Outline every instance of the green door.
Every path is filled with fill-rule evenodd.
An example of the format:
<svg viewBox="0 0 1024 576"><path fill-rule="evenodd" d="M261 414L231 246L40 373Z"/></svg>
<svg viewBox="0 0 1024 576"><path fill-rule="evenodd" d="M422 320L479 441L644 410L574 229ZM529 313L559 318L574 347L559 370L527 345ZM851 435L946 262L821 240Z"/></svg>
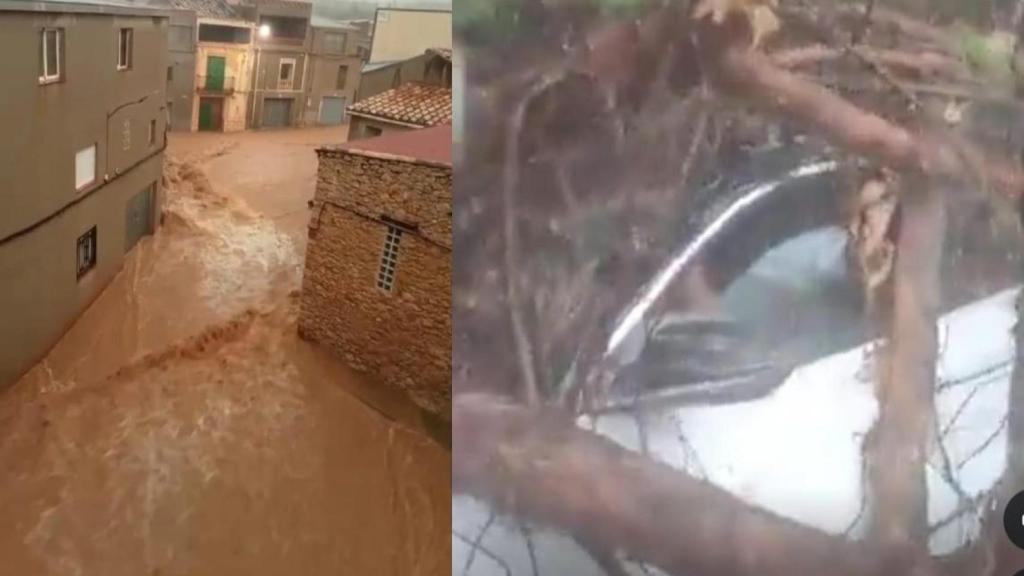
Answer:
<svg viewBox="0 0 1024 576"><path fill-rule="evenodd" d="M212 103L207 99L200 99L199 110L198 128L202 131L212 130L213 126Z"/></svg>
<svg viewBox="0 0 1024 576"><path fill-rule="evenodd" d="M126 228L125 249L126 253L134 247L142 237L153 233L154 223L154 207L155 185L152 184L145 189L138 193L128 201L126 208Z"/></svg>
<svg viewBox="0 0 1024 576"><path fill-rule="evenodd" d="M214 56L208 56L207 63L207 74L205 84L205 89L208 90L220 91L224 89L224 84L226 61L224 57Z"/></svg>

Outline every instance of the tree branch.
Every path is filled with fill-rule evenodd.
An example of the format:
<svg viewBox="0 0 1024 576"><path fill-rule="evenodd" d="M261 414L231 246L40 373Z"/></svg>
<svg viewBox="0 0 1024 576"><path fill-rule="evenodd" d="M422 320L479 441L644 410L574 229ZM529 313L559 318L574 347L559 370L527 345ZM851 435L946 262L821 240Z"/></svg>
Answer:
<svg viewBox="0 0 1024 576"><path fill-rule="evenodd" d="M800 574L826 574L843 576L883 574L882 567L867 545L832 536L744 503L722 489L628 451L607 440L575 427L559 410L532 410L492 396L464 394L457 398L453 408L454 440L453 489L493 500L514 512L574 534L585 534L591 544L610 550L620 548L671 574L715 574L773 576Z"/></svg>
<svg viewBox="0 0 1024 576"><path fill-rule="evenodd" d="M927 556L927 487L925 475L926 456L935 418L934 383L938 344L936 324L939 306L939 278L944 230L944 208L941 194L928 188L926 179L918 174L902 178L902 186L893 285L890 337L885 354L884 371L877 389L879 412L869 469L873 513L870 533L885 549L888 557L903 570Z"/></svg>
<svg viewBox="0 0 1024 576"><path fill-rule="evenodd" d="M714 80L719 88L731 94L747 99L750 103L816 130L837 146L897 170L926 173L930 176L963 179L965 175L980 174L997 190L1010 197L1018 197L1024 187L1024 174L1018 166L1007 159L988 154L963 141L952 142L937 141L925 134L915 134L851 103L821 86L777 67L769 57L753 51L722 45L722 41L713 39L719 29L709 24L703 24L700 48L707 48Z"/></svg>

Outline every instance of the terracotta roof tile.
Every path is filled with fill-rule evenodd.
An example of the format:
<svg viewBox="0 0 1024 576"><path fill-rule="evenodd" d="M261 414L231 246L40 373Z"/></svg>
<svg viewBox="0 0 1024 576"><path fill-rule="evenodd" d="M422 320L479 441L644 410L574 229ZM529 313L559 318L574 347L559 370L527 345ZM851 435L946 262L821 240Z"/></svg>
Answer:
<svg viewBox="0 0 1024 576"><path fill-rule="evenodd" d="M231 5L225 0L169 0L169 4L176 8L195 11L198 17L202 17L223 19L237 19L239 16Z"/></svg>
<svg viewBox="0 0 1024 576"><path fill-rule="evenodd" d="M452 119L451 88L415 83L408 83L355 103L347 108L349 112L371 116L382 119L420 126L434 126L440 124L450 124Z"/></svg>

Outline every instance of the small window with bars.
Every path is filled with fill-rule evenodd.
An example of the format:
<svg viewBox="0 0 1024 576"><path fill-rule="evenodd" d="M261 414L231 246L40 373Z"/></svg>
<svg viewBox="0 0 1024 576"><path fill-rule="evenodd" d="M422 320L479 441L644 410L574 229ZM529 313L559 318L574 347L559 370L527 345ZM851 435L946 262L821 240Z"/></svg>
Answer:
<svg viewBox="0 0 1024 576"><path fill-rule="evenodd" d="M382 253L378 272L376 282L377 287L386 292L391 292L393 288L397 265L399 248L402 235L402 230L394 226L389 226Z"/></svg>

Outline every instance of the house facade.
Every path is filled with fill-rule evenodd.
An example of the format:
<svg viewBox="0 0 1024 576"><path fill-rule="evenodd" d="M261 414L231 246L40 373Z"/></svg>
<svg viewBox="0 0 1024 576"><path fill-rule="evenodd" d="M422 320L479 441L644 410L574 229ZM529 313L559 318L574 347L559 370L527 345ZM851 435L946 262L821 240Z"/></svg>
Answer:
<svg viewBox="0 0 1024 576"><path fill-rule="evenodd" d="M173 131L189 131L193 129L192 122L195 79L196 55L196 36L197 20L196 13L190 9L175 9L170 11L168 38L169 61L167 71L167 94L168 130Z"/></svg>
<svg viewBox="0 0 1024 576"><path fill-rule="evenodd" d="M431 48L416 56L398 61L364 65L356 101L363 100L399 86L405 83L412 82L451 88L453 75L452 50L440 48Z"/></svg>
<svg viewBox="0 0 1024 576"><path fill-rule="evenodd" d="M356 92L360 83L360 71L362 63L359 57L357 38L359 30L339 24L314 19L312 30L310 74L303 121L303 125L341 125L346 119L345 110L355 99Z"/></svg>
<svg viewBox="0 0 1024 576"><path fill-rule="evenodd" d="M199 18L196 66L196 97L193 101L192 130L227 132L239 131L247 129L255 52L253 42L254 28L251 23L236 18L228 5L224 3L225 13L213 15L208 14Z"/></svg>
<svg viewBox="0 0 1024 576"><path fill-rule="evenodd" d="M452 188L451 129L447 125L428 129L398 133L318 150L319 168L310 226L299 320L300 334L305 338L323 344L345 359L352 367L367 374L379 384L398 388L433 416L450 420L451 398L451 192Z"/></svg>
<svg viewBox="0 0 1024 576"><path fill-rule="evenodd" d="M254 0L251 6L256 25L254 82L250 103L250 113L249 126L253 128L277 128L301 125L305 106L312 39L310 21L312 14L312 3L298 0Z"/></svg>
<svg viewBox="0 0 1024 576"><path fill-rule="evenodd" d="M6 54L26 56L0 59L5 106L0 107L0 118L7 132L19 136L0 140L0 278L0 385L9 385L42 358L121 268L126 254L158 224L165 131L167 126L168 13L132 7L0 0L0 45Z"/></svg>
<svg viewBox="0 0 1024 576"><path fill-rule="evenodd" d="M450 87L419 83L408 83L358 102L348 108L349 116L348 141L369 138L393 132L402 132L451 123L452 117L452 93Z"/></svg>
<svg viewBox="0 0 1024 576"><path fill-rule="evenodd" d="M452 49L452 12L446 11L404 8L378 8L376 12L370 50L369 64L400 61L420 55L430 48Z"/></svg>

